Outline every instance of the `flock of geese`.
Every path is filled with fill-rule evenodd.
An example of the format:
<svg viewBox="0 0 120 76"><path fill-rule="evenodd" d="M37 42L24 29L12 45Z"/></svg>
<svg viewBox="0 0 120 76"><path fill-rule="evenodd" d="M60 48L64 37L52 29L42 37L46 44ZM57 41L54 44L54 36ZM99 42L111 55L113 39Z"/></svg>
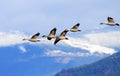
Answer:
<svg viewBox="0 0 120 76"><path fill-rule="evenodd" d="M80 23L75 24L72 28L68 29L66 29L62 32L61 33L59 36L56 36L56 33L57 29L55 28L52 29L48 35L44 35L41 37L46 38L49 40L54 39L55 39L54 44L56 44L61 40L68 40L68 37L67 39L66 35L68 31L73 32L78 32L82 31L78 29L80 25ZM113 18L111 17L109 17L107 18L108 22L102 22L99 24L103 24L111 26L119 26L119 24L115 22ZM31 42L40 42L40 40L38 38L40 34L39 32L35 34L30 38L25 38L22 40L27 40Z"/></svg>

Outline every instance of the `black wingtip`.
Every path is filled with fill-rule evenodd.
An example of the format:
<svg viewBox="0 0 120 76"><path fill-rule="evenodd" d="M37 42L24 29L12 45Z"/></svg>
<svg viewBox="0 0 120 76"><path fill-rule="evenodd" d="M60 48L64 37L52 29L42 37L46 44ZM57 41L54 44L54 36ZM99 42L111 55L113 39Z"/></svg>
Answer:
<svg viewBox="0 0 120 76"><path fill-rule="evenodd" d="M70 30L66 29L65 28L64 32L68 32Z"/></svg>
<svg viewBox="0 0 120 76"><path fill-rule="evenodd" d="M57 43L56 39L54 42L54 45L58 44Z"/></svg>
<svg viewBox="0 0 120 76"><path fill-rule="evenodd" d="M25 39L21 39L24 41L25 41Z"/></svg>
<svg viewBox="0 0 120 76"><path fill-rule="evenodd" d="M80 25L80 23L75 24L78 25Z"/></svg>
<svg viewBox="0 0 120 76"><path fill-rule="evenodd" d="M118 26L120 26L117 22L116 24Z"/></svg>
<svg viewBox="0 0 120 76"><path fill-rule="evenodd" d="M55 45L56 45L55 41L54 44Z"/></svg>
<svg viewBox="0 0 120 76"><path fill-rule="evenodd" d="M41 36L44 37L46 37L46 35Z"/></svg>
<svg viewBox="0 0 120 76"><path fill-rule="evenodd" d="M114 19L112 17L108 16L108 19Z"/></svg>
<svg viewBox="0 0 120 76"><path fill-rule="evenodd" d="M57 28L55 27L52 29L57 30Z"/></svg>
<svg viewBox="0 0 120 76"><path fill-rule="evenodd" d="M35 34L37 35L37 36L41 34L39 32Z"/></svg>

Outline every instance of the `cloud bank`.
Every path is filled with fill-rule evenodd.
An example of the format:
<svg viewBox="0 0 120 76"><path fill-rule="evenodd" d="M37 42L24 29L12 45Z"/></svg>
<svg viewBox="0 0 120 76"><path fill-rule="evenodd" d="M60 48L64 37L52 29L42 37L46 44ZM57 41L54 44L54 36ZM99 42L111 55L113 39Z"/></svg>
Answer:
<svg viewBox="0 0 120 76"><path fill-rule="evenodd" d="M120 31L112 31L110 32L100 33L88 34L84 36L88 39L89 43L100 45L110 47L119 47L120 43Z"/></svg>
<svg viewBox="0 0 120 76"><path fill-rule="evenodd" d="M96 45L83 40L83 41L79 39L69 38L71 40L67 41L64 41L66 44L72 47L74 47L86 50L90 52L91 54L95 53L99 53L102 54L102 53L106 54L110 54L110 55L116 52L114 49L106 47L100 45Z"/></svg>
<svg viewBox="0 0 120 76"><path fill-rule="evenodd" d="M56 58L55 61L58 63L66 64L73 60L73 58L67 57L58 57L60 58Z"/></svg>
<svg viewBox="0 0 120 76"><path fill-rule="evenodd" d="M80 48L86 50L87 50L91 53L97 53L95 52L99 53L110 54L110 55L116 52L117 51L113 48L118 47L119 47L120 43L120 31L112 31L108 32L100 33L88 34L84 35L84 38L68 38L70 39L63 42L66 43L66 44L71 46L72 47Z"/></svg>
<svg viewBox="0 0 120 76"><path fill-rule="evenodd" d="M79 48L85 50L86 50L90 53L92 54L95 53L106 54L110 54L110 55L116 52L116 49L115 51L114 47L118 47L120 44L120 31L114 31L112 32L99 33L89 34L85 34L83 39L83 37L81 38L77 38L69 37L69 40L63 40L62 42L62 40L56 45L62 45L66 46L67 44L67 48L69 45L70 47ZM0 32L0 47L11 46L18 44L22 44L26 42L22 41L23 38L27 38L31 36L28 36L20 32L10 32L8 33L4 32ZM49 52L48 54L45 55L49 55L49 53L55 55L54 54L54 52L57 57L58 55L56 54L60 53L58 54L62 56L64 55L68 55L68 56L70 55L75 56L77 54L79 56L83 55L83 54L78 52L73 54L74 53L67 52L69 53L65 53L63 50L63 52L59 51L59 48L57 51L53 50L53 52ZM41 42L37 44L45 44L49 45L53 44L53 41L55 40L50 41L46 40L48 39L40 38ZM24 47L20 46L19 49L20 49L24 52L26 52L26 49ZM34 44L36 45L35 42Z"/></svg>
<svg viewBox="0 0 120 76"><path fill-rule="evenodd" d="M22 33L18 32L10 32L8 33L4 32L0 32L0 47L6 46L17 45L15 44L20 44L25 43L21 40L25 37L28 37Z"/></svg>
<svg viewBox="0 0 120 76"><path fill-rule="evenodd" d="M67 52L60 50L51 50L53 51L49 51L44 54L47 56L75 56L73 57L82 56L90 56L90 54L88 53L76 52Z"/></svg>

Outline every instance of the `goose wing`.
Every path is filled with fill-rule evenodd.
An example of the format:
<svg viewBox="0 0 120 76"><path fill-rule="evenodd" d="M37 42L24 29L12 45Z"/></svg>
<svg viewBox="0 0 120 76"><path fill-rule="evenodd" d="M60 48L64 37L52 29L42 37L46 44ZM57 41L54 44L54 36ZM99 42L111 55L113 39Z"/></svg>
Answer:
<svg viewBox="0 0 120 76"><path fill-rule="evenodd" d="M68 31L69 30L65 30L59 35L61 36L65 36Z"/></svg>
<svg viewBox="0 0 120 76"><path fill-rule="evenodd" d="M78 23L71 28L73 29L78 29L78 28L80 24Z"/></svg>
<svg viewBox="0 0 120 76"><path fill-rule="evenodd" d="M56 38L54 42L55 45L57 43L61 40L58 38Z"/></svg>
<svg viewBox="0 0 120 76"><path fill-rule="evenodd" d="M107 18L108 22L113 22L114 24L114 19L111 17L109 17Z"/></svg>
<svg viewBox="0 0 120 76"><path fill-rule="evenodd" d="M49 32L51 33L48 35L52 35L50 34L54 35L56 34L56 30L58 29L54 28Z"/></svg>
<svg viewBox="0 0 120 76"><path fill-rule="evenodd" d="M37 33L35 34L30 38L33 39L37 39L40 34L41 33Z"/></svg>

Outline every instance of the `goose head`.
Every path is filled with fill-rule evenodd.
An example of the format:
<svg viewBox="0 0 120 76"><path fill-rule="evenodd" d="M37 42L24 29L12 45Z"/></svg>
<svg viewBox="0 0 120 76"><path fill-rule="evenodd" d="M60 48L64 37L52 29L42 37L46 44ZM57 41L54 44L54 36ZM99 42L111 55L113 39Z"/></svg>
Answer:
<svg viewBox="0 0 120 76"><path fill-rule="evenodd" d="M45 35L41 36L44 37L48 37Z"/></svg>
<svg viewBox="0 0 120 76"><path fill-rule="evenodd" d="M26 38L22 39L23 41L28 40L30 39L24 39Z"/></svg>
<svg viewBox="0 0 120 76"><path fill-rule="evenodd" d="M68 40L68 38L64 38L67 40Z"/></svg>
<svg viewBox="0 0 120 76"><path fill-rule="evenodd" d="M25 39L22 40L25 41Z"/></svg>
<svg viewBox="0 0 120 76"><path fill-rule="evenodd" d="M104 22L99 23L102 25L103 24L107 24Z"/></svg>

